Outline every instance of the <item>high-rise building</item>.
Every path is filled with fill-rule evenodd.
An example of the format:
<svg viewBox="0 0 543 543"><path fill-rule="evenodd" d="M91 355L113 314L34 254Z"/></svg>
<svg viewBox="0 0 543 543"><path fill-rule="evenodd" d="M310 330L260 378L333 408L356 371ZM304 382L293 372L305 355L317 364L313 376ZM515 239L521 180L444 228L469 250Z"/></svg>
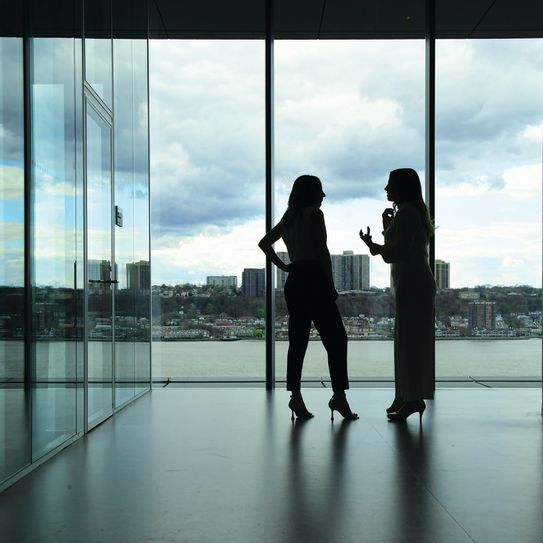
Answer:
<svg viewBox="0 0 543 543"><path fill-rule="evenodd" d="M435 262L435 275L436 285L438 289L446 289L450 288L450 263L446 262L442 260L436 259Z"/></svg>
<svg viewBox="0 0 543 543"><path fill-rule="evenodd" d="M130 290L150 290L150 286L151 282L150 277L150 265L149 261L138 261L138 262L126 264L127 282L127 288Z"/></svg>
<svg viewBox="0 0 543 543"><path fill-rule="evenodd" d="M90 282L99 281L105 281L113 279L111 272L111 262L108 260L101 260L89 259L87 263L87 269L88 279Z"/></svg>
<svg viewBox="0 0 543 543"><path fill-rule="evenodd" d="M476 330L491 330L495 329L496 323L496 303L488 301L476 301L468 303L468 328L470 333L472 333Z"/></svg>
<svg viewBox="0 0 543 543"><path fill-rule="evenodd" d="M244 296L259 297L264 296L265 290L265 269L245 268L242 274L242 293Z"/></svg>
<svg viewBox="0 0 543 543"><path fill-rule="evenodd" d="M276 289L280 290L284 290L285 283L289 273L284 271L279 268L276 268ZM276 253L280 259L287 264L291 263L290 262L289 256L287 252L281 251Z"/></svg>
<svg viewBox="0 0 543 543"><path fill-rule="evenodd" d="M237 276L233 275L234 276L207 276L207 282L206 282L208 286L218 286L228 288L237 288Z"/></svg>
<svg viewBox="0 0 543 543"><path fill-rule="evenodd" d="M369 256L360 254L356 255L351 251L343 251L343 255L331 255L333 279L337 291L364 290L368 290L370 282L369 263Z"/></svg>

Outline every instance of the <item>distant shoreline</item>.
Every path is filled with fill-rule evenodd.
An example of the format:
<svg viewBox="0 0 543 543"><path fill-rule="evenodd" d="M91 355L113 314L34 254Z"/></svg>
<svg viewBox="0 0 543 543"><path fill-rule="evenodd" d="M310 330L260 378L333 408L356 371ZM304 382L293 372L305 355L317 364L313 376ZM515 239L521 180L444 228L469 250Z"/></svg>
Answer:
<svg viewBox="0 0 543 543"><path fill-rule="evenodd" d="M497 337L436 337L435 340L438 341L450 340L455 341L471 341L469 340L482 341L505 340L510 341L537 339L542 339L542 336L531 336L509 337L495 336ZM240 341L264 341L264 338L239 338L235 340L224 341L219 338L187 338L183 339L179 338L163 338L161 339L153 339L152 342L213 342L234 343ZM386 338L381 338L365 337L363 338L348 338L349 341L393 341L394 337ZM288 342L288 339L277 339L274 341L283 342ZM320 341L320 338L310 338L309 341Z"/></svg>

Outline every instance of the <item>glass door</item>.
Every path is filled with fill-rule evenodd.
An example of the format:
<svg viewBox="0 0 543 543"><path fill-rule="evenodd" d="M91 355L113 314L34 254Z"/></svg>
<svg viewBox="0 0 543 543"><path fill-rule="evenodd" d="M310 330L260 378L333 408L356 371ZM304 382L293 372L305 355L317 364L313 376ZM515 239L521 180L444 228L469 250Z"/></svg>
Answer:
<svg viewBox="0 0 543 543"><path fill-rule="evenodd" d="M86 181L87 207L87 393L87 418L89 430L113 414L114 402L114 338L113 297L117 274L114 263L113 238L113 219L112 130L111 119L94 98L87 96L86 103Z"/></svg>

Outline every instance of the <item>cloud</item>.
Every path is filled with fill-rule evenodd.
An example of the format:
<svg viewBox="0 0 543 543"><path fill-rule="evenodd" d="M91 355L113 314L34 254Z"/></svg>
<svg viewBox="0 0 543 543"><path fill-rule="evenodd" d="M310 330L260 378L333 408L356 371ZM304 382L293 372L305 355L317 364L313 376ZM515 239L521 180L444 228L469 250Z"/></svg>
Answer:
<svg viewBox="0 0 543 543"><path fill-rule="evenodd" d="M203 278L207 266L237 274L252 259L254 247L215 261L203 253L243 238L242 230L262 221L264 201L264 54L262 42L151 42L151 184L154 239L161 250L178 251L175 265ZM275 187L277 216L283 212L293 179L304 172L320 176L324 183L331 250L340 251L355 244L359 217L378 223L383 201L383 188L390 170L408 165L418 170L423 179L425 139L424 66L424 41L278 41L275 50ZM526 256L529 249L540 255L540 237L532 229L519 254L506 248L501 237L505 230L484 228L499 223L506 229L511 218L520 216L533 225L540 224L540 184L542 131L541 80L543 40L439 40L437 54L437 128L436 141L438 246L456 260L458 284L471 284L475 279L490 283L503 276L502 264L509 257L536 264ZM538 284L541 278L522 268L517 270L519 279ZM382 286L389 283L385 267L374 276ZM461 231L465 241L454 248L454 229ZM191 240L189 246L179 250L182 239ZM469 267L463 249L472 260Z"/></svg>

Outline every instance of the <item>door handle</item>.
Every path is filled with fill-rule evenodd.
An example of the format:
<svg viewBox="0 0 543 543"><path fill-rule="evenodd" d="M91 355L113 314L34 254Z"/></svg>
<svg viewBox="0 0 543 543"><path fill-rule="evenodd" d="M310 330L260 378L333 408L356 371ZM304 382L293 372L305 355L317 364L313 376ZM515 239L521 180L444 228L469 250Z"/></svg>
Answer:
<svg viewBox="0 0 543 543"><path fill-rule="evenodd" d="M91 283L110 284L116 284L120 282L117 280L90 280L87 282Z"/></svg>

